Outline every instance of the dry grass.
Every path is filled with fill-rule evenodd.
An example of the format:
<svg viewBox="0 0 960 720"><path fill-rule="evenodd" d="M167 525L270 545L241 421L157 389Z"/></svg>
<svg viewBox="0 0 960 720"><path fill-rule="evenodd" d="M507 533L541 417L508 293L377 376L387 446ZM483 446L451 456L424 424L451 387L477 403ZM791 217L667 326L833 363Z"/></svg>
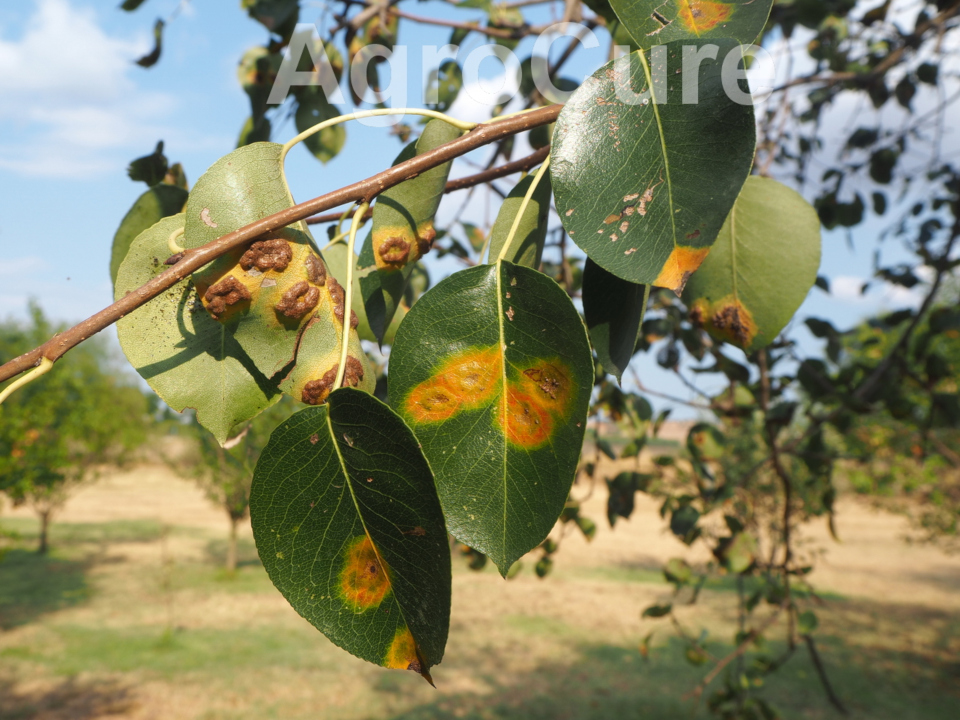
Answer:
<svg viewBox="0 0 960 720"><path fill-rule="evenodd" d="M265 577L247 533L241 572L232 580L217 571L227 521L194 488L155 466L110 476L78 493L56 521L53 558L43 562L26 549L11 551L0 565L0 718L73 719L382 718L652 718L699 717L682 697L705 671L686 664L666 625L639 619L642 608L670 593L658 574L661 562L686 550L666 531L652 504L640 499L635 517L610 531L604 520L604 497L592 497L584 510L601 528L589 546L578 534L566 538L553 575L541 582L528 570L506 583L491 570L473 574L456 563L453 618L446 659L435 671L436 692L412 674L378 669L335 648L291 610ZM843 544L835 544L821 527L805 530L806 552L823 553L812 581L819 589L841 596L819 609L821 644L839 692L858 718L955 718L960 699L960 560L927 547L905 545L901 520L846 502L840 504L838 525ZM763 692L789 718L833 718L806 657L797 656ZM705 593L702 604L682 612L689 625L710 630L715 654L725 653L734 622L730 592L718 587ZM6 512L0 523L29 535L34 523L27 512ZM639 639L652 629L658 630L649 661L640 656Z"/></svg>

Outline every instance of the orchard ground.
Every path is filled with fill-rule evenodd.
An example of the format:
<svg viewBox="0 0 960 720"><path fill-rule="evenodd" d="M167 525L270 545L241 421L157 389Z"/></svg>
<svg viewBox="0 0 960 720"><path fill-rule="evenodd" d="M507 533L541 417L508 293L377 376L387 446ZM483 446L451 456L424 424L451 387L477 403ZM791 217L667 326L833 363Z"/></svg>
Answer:
<svg viewBox="0 0 960 720"><path fill-rule="evenodd" d="M655 504L640 494L636 514L610 531L604 516L606 490L598 484L583 512L598 523L598 534L590 545L575 531L567 536L548 579L536 579L531 558L518 578L503 582L491 566L477 574L455 560L451 633L445 659L435 670L436 691L412 673L382 670L340 651L298 616L271 585L258 561L248 527L241 543L241 570L231 579L218 570L225 554L226 520L195 488L156 464L102 477L76 494L55 522L50 557L38 557L30 544L38 526L27 510L4 508L0 528L17 531L25 542L0 561L0 717L54 720L130 719L237 720L504 718L540 720L707 717L685 698L710 666L691 667L666 621L640 620L641 609L670 595L659 569L664 560L685 553L659 518ZM835 688L855 719L955 719L960 702L960 558L927 546L905 544L903 521L847 498L839 503L837 527L842 543L832 541L822 523L804 530L804 553L821 553L812 580L825 599L817 612L819 646ZM799 652L762 692L789 718L840 718L826 700L807 654ZM679 611L691 632L709 629L708 650L717 658L729 653L735 618L732 580L707 587L697 606ZM641 638L655 630L648 658L640 652Z"/></svg>

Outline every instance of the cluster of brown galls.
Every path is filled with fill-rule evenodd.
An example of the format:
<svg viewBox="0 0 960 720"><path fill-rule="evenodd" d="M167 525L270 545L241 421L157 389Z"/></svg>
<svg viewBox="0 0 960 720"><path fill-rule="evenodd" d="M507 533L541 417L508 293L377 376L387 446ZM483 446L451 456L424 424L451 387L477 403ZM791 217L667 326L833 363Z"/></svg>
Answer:
<svg viewBox="0 0 960 720"><path fill-rule="evenodd" d="M334 277L328 275L324 264L319 257L311 253L305 261L305 269L308 281L299 281L285 291L275 306L276 311L286 317L298 319L317 308L320 298L320 287L326 286L333 302L335 317L339 323L343 324L345 305L345 291ZM292 260L293 253L288 241L278 238L253 242L240 259L239 264L242 269L248 272L252 270L283 272ZM204 298L208 310L216 320L229 306L252 299L249 290L231 274L206 290ZM301 398L302 402L312 405L322 404L332 390L339 367L338 363L320 378L310 381L304 387ZM356 358L348 357L343 386L358 386L364 375L362 364ZM351 309L350 326L354 330L358 325L358 316Z"/></svg>

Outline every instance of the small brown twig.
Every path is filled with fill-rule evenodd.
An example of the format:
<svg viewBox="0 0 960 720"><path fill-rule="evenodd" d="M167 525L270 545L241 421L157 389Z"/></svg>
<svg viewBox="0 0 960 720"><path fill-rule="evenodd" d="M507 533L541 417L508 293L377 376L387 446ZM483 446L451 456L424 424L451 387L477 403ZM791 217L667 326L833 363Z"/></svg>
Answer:
<svg viewBox="0 0 960 720"><path fill-rule="evenodd" d="M801 635L807 646L813 663L825 692L831 704L843 715L849 715L849 711L836 694L829 679L817 649L813 638L808 634Z"/></svg>
<svg viewBox="0 0 960 720"><path fill-rule="evenodd" d="M549 153L549 147L544 147L529 155L519 159L482 172L448 181L444 188L444 193L449 193L483 184L518 172L529 170L543 161ZM342 217L342 211L311 216L305 221L309 224L319 224L337 221ZM372 208L363 217L367 219L372 216Z"/></svg>

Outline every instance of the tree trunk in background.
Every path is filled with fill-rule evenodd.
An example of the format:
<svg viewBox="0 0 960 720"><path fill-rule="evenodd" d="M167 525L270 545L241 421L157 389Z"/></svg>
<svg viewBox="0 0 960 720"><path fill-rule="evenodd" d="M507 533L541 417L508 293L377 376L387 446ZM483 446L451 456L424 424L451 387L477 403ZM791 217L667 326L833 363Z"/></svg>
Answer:
<svg viewBox="0 0 960 720"><path fill-rule="evenodd" d="M226 564L227 571L231 574L235 573L237 566L237 528L238 520L230 516L230 530L227 553Z"/></svg>
<svg viewBox="0 0 960 720"><path fill-rule="evenodd" d="M47 510L38 512L41 521L39 541L38 552L40 554L46 554L48 551L48 535L51 513L51 511Z"/></svg>

